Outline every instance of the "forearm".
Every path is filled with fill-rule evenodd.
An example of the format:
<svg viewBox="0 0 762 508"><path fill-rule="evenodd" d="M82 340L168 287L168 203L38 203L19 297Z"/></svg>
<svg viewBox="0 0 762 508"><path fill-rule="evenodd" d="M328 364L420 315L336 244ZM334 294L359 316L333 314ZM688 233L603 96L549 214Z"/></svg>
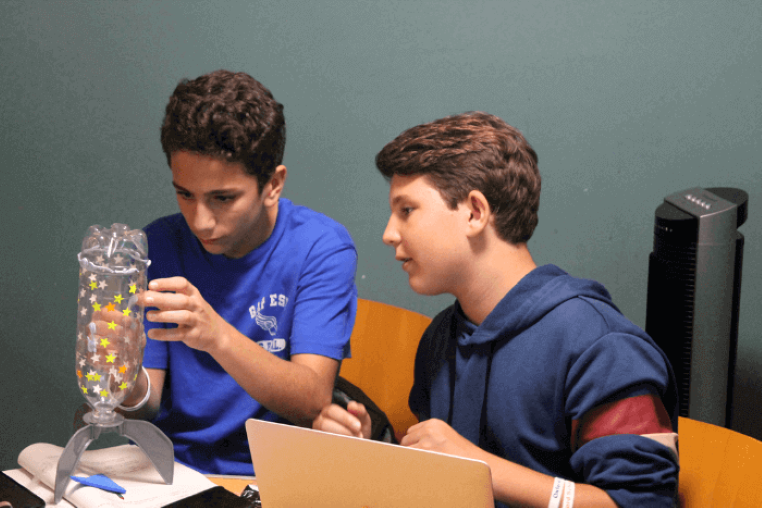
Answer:
<svg viewBox="0 0 762 508"><path fill-rule="evenodd" d="M325 358L326 363L336 364L331 375L320 374L309 366L300 363L293 358L289 361L280 358L263 349L256 343L236 330L232 325L225 323L221 328L213 347L207 351L248 394L268 409L298 425L309 426L318 415L323 407L330 404L334 378L339 362Z"/></svg>
<svg viewBox="0 0 762 508"><path fill-rule="evenodd" d="M119 408L116 410L126 418L133 419L151 420L158 414L161 402L161 398L165 376L165 371L160 369L146 369L146 372L151 379L151 391L147 402L143 407L135 411L125 411ZM121 406L131 408L139 404L144 398L149 388L148 380L145 373L141 371L137 377L135 386L126 399L122 402Z"/></svg>
<svg viewBox="0 0 762 508"><path fill-rule="evenodd" d="M480 449L481 456L473 457L486 462L490 467L492 475L493 489L495 499L512 506L547 508L553 487L554 478L501 458ZM616 505L606 492L599 488L592 485L582 484L575 484L575 491L574 506L580 508L596 507L616 508Z"/></svg>

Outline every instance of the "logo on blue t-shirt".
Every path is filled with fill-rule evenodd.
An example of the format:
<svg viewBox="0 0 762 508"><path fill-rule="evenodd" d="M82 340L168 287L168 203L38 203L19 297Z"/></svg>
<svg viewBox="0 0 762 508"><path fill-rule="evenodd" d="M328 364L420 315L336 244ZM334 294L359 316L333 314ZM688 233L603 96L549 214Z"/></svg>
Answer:
<svg viewBox="0 0 762 508"><path fill-rule="evenodd" d="M286 340L282 338L275 338L277 339L258 341L257 344L268 352L275 353L284 350L286 347Z"/></svg>
<svg viewBox="0 0 762 508"><path fill-rule="evenodd" d="M271 337L275 335L277 331L277 319L273 316L268 316L261 313L255 306L251 306L249 309L252 319L255 319L257 324L264 330L270 333Z"/></svg>
<svg viewBox="0 0 762 508"><path fill-rule="evenodd" d="M249 308L251 318L256 320L257 325L264 330L268 332L271 336L275 336L278 326L276 317L263 314L261 310L265 307L266 297L262 297L257 303ZM285 307L288 302L288 298L284 294L270 294L270 307Z"/></svg>

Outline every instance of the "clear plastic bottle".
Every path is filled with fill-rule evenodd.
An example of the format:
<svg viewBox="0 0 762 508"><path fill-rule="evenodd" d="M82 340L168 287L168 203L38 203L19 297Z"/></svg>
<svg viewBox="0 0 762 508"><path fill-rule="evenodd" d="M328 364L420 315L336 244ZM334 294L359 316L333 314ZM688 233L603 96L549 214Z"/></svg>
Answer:
<svg viewBox="0 0 762 508"><path fill-rule="evenodd" d="M78 255L80 266L77 315L76 372L80 391L93 409L93 421L109 421L113 419L113 411L130 393L140 372L146 340L143 324L143 307L137 304L138 294L146 289L146 272L150 262L147 257L147 240L144 232L118 223L108 228L96 225L90 227L83 241L82 250Z"/></svg>

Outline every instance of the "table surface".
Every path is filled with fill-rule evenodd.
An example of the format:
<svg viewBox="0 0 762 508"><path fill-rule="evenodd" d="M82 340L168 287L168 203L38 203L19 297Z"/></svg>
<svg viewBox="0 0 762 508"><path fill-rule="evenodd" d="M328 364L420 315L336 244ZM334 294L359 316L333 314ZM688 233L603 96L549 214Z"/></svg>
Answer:
<svg viewBox="0 0 762 508"><path fill-rule="evenodd" d="M229 477L221 476L208 476L207 478L214 483L237 495L241 494L246 486L250 484L256 484L256 480L253 478Z"/></svg>

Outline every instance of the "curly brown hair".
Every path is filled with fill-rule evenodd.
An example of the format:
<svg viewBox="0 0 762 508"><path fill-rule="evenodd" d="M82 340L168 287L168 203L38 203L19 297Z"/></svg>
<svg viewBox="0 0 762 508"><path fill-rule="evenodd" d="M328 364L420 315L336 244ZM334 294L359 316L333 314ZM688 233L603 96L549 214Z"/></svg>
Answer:
<svg viewBox="0 0 762 508"><path fill-rule="evenodd" d="M234 73L226 70L219 70L191 80L184 79L177 85L168 103L161 129L161 141L163 150L170 165L172 153L179 151L186 151L220 158L226 162L241 163L249 174L256 177L260 191L273 175L276 167L282 163L286 133L282 104L275 101L270 91L255 79L243 72Z"/></svg>
<svg viewBox="0 0 762 508"><path fill-rule="evenodd" d="M450 116L408 129L383 148L376 156L376 166L388 181L395 175L426 175L452 210L466 199L470 191L477 190L484 194L495 216L495 227L500 238L512 244L525 243L530 239L538 222L538 214L541 185L537 154L519 131L496 116L481 112L469 112Z"/></svg>

